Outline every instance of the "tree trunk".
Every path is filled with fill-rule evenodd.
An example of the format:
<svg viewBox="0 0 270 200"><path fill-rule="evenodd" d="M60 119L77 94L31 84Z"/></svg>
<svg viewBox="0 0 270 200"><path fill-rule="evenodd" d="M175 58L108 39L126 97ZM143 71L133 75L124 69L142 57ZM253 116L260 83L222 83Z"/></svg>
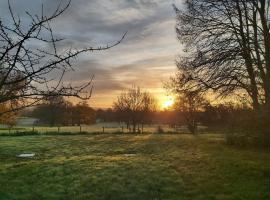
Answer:
<svg viewBox="0 0 270 200"><path fill-rule="evenodd" d="M136 123L133 123L133 133L136 133Z"/></svg>
<svg viewBox="0 0 270 200"><path fill-rule="evenodd" d="M267 14L266 9L266 2L265 0L261 0L259 1L261 6L259 8L259 4L257 4L260 17L260 22L262 26L263 35L263 39L265 50L264 56L265 60L265 64L266 74L263 86L264 87L265 97L265 110L266 108L269 113L270 111L270 34L268 25L268 21L266 17Z"/></svg>
<svg viewBox="0 0 270 200"><path fill-rule="evenodd" d="M252 102L254 110L258 110L259 108L258 94L258 90L257 86L256 79L252 62L251 52L249 40L249 35L246 36L244 29L245 25L245 20L243 19L245 15L243 15L242 10L240 6L240 2L236 1L238 2L236 2L239 20L239 30L241 39L238 41L240 46L242 50L242 57L243 57L245 61L245 65L247 70L250 81L250 91L248 92L252 100ZM247 31L247 35L249 33L248 29Z"/></svg>

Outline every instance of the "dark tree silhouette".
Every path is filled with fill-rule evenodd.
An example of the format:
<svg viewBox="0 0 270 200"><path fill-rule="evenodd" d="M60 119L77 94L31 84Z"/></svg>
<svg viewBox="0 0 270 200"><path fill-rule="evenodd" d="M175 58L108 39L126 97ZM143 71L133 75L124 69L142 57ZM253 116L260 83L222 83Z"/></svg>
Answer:
<svg viewBox="0 0 270 200"><path fill-rule="evenodd" d="M44 13L42 8L40 15L36 15L26 12L30 21L27 26L21 22L21 18L16 16L9 2L9 12L12 23L6 23L0 19L0 104L10 102L21 102L15 104L7 111L12 111L35 105L41 102L44 98L52 96L70 96L85 100L90 98L92 89L92 83L93 77L89 75L89 80L81 85L74 86L69 83L65 84L63 80L64 76L68 71L73 70L72 61L79 55L85 52L89 52L106 50L115 46L121 42L125 35L119 41L114 44L97 48L88 46L81 49L74 49L70 48L65 50L58 50L57 45L64 39L55 37L50 24L57 18L66 11L70 5L70 1L64 6L59 5L51 15L47 16ZM40 46L33 46L34 43Z"/></svg>
<svg viewBox="0 0 270 200"><path fill-rule="evenodd" d="M147 123L148 122L150 117L150 113L154 111L156 106L155 100L151 95L150 93L141 91L142 90L138 87L132 87L132 88L122 93L114 104L114 109L118 116L118 119L123 122L126 123L128 129L131 125L132 126L132 130L134 133L138 130L139 132L139 126L141 123L142 127L142 132L143 130L143 124Z"/></svg>
<svg viewBox="0 0 270 200"><path fill-rule="evenodd" d="M178 94L176 99L175 108L178 111L180 111L180 114L184 116L185 125L186 124L188 129L192 134L196 134L198 125L200 112L202 112L202 110L205 104L206 104L206 100L205 99L201 93L197 91L190 91L186 90L180 94Z"/></svg>
<svg viewBox="0 0 270 200"><path fill-rule="evenodd" d="M39 123L42 124L46 124L52 126L61 125L63 120L63 114L65 114L67 102L62 96L54 96L52 97L48 97L41 102L43 103L35 107L35 108L33 111L33 117L39 119Z"/></svg>
<svg viewBox="0 0 270 200"><path fill-rule="evenodd" d="M54 126L59 125L79 125L94 124L96 119L95 116L96 118L95 110L88 105L87 102L84 101L74 105L70 102L66 100L61 96L56 96L58 97L51 97L46 99L48 100L44 100L42 104L36 106L32 112L31 116L36 118L39 120L39 124Z"/></svg>
<svg viewBox="0 0 270 200"><path fill-rule="evenodd" d="M96 119L95 117L96 117L94 109L90 107L87 103L87 102L84 101L77 104L78 105L73 106L72 113L72 124L82 125L83 124L94 124Z"/></svg>
<svg viewBox="0 0 270 200"><path fill-rule="evenodd" d="M211 89L217 92L223 97L234 92L245 92L250 96L254 109L258 110L263 106L270 112L270 31L269 33L270 25L270 0L254 0L250 1L236 0L187 0L185 4L185 8L181 10L175 7L177 18L177 24L176 29L178 38L185 46L186 55L181 57L177 63L179 72L175 80L176 84L179 80L179 88L199 89L203 91Z"/></svg>

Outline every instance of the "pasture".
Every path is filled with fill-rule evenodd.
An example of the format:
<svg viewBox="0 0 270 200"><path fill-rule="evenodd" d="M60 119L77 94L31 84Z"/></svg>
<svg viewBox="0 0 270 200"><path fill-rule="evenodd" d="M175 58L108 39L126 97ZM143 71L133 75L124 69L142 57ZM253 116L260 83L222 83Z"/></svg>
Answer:
<svg viewBox="0 0 270 200"><path fill-rule="evenodd" d="M33 130L39 133L39 134L56 133L69 133L73 134L82 132L87 133L117 133L121 132L128 133L129 131L124 124L120 124L115 122L106 122L102 123L97 123L92 125L70 126L56 126L52 127L48 126L41 126L27 125L19 124L13 127L9 128L5 126L2 125L2 128L0 128L0 135L13 135L17 133L24 132L32 132ZM166 132L175 132L176 130L176 129L171 127L168 125L163 125L154 124L150 125L144 125L143 131L148 133L152 133L156 132L159 126L162 127L163 131ZM178 131L183 132L187 132L186 128L181 127L177 129L177 130Z"/></svg>
<svg viewBox="0 0 270 200"><path fill-rule="evenodd" d="M270 200L270 149L242 149L225 145L223 135L211 134L206 134L195 137L187 134L139 134L135 135L129 134L89 134L87 135L55 136L35 136L13 137L4 136L0 138L0 200L11 200L46 199L50 200L85 199L113 199L117 200L126 199L146 200L150 199L195 200ZM15 156L21 153L36 153L35 158L19 158Z"/></svg>

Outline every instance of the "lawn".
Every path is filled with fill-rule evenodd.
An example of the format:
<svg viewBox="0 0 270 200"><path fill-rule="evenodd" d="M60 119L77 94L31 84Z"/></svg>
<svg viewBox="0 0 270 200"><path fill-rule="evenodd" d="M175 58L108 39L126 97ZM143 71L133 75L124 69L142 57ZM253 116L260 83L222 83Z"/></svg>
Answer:
<svg viewBox="0 0 270 200"><path fill-rule="evenodd" d="M77 133L81 131L82 132L92 133L99 132L111 133L120 132L124 132L128 133L129 131L127 130L125 125L114 122L105 122L103 123L98 123L90 125L74 126L59 126L61 127L56 126L52 127L48 126L38 126L20 125L10 128L10 129L3 125L1 126L0 124L0 135L6 134L10 134L10 135L22 132L30 132L34 130L38 132L40 134L45 134L54 132L55 133L59 132L62 133ZM156 132L158 128L160 125L156 124L151 124L153 125L145 125L144 128L144 132L152 133ZM174 132L175 130L174 128L170 127L167 125L162 125L162 129L166 132ZM187 132L187 129L183 127L179 128L178 127L178 131L185 132Z"/></svg>
<svg viewBox="0 0 270 200"><path fill-rule="evenodd" d="M113 199L117 200L126 199L145 200L151 199L208 200L216 199L223 200L270 200L270 150L246 149L233 147L225 145L221 135L203 135L196 137L190 135L168 134L125 135L117 134L106 134L92 135L58 136L32 136L10 137L0 137L0 199L7 200L11 199L40 200L45 199L52 200L85 199L89 200L102 199ZM20 153L32 153L37 153L35 158L17 158L16 155Z"/></svg>

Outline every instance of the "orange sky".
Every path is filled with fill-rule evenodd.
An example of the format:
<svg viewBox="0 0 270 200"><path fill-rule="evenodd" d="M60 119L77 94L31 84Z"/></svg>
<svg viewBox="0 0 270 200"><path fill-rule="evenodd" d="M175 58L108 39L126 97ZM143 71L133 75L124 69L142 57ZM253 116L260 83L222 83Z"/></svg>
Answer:
<svg viewBox="0 0 270 200"><path fill-rule="evenodd" d="M125 22L121 19L114 25L122 29L128 31L127 35L123 42L116 47L105 52L94 53L94 55L87 55L80 57L79 68L72 75L69 80L73 82L86 80L90 74L95 74L93 95L89 102L92 107L107 108L112 106L113 102L122 91L134 85L138 86L152 93L161 105L167 97L166 91L163 87L165 82L175 73L176 69L175 60L181 51L181 46L176 38L175 27L175 16L171 4L176 1L155 1L156 3L152 5L131 5L117 11L117 15L126 17ZM115 40L121 36L121 32L117 32L115 36ZM111 3L113 7L118 8L120 3Z"/></svg>

